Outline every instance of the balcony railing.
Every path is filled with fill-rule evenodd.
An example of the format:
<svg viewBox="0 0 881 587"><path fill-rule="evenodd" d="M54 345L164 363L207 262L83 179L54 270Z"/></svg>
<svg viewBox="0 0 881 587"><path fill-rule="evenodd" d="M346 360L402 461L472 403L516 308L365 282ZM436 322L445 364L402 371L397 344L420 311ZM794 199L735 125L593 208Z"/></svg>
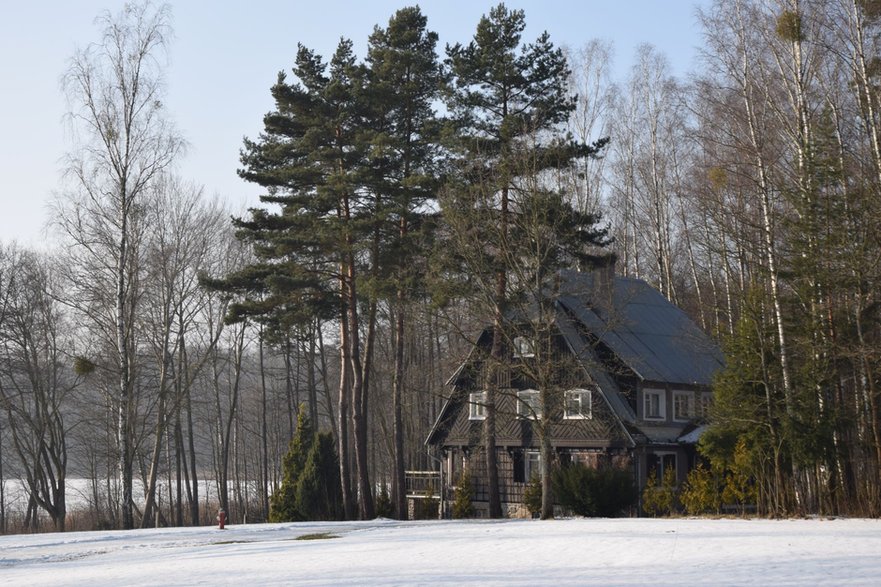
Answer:
<svg viewBox="0 0 881 587"><path fill-rule="evenodd" d="M440 497L441 489L441 479L439 471L405 471L405 475L406 493L408 497Z"/></svg>

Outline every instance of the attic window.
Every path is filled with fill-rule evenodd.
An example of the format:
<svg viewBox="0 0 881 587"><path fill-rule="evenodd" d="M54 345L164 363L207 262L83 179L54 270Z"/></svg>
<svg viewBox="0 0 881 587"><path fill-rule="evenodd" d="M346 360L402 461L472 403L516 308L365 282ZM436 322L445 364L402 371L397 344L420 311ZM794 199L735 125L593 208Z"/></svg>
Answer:
<svg viewBox="0 0 881 587"><path fill-rule="evenodd" d="M709 393L702 393L700 396L699 411L698 415L701 419L706 420L710 418L710 412L712 404L712 395Z"/></svg>
<svg viewBox="0 0 881 587"><path fill-rule="evenodd" d="M564 395L564 419L588 419L592 417L591 408L591 394L589 390L583 389L567 390Z"/></svg>
<svg viewBox="0 0 881 587"><path fill-rule="evenodd" d="M662 390L647 390L643 390L643 419L648 420L662 420L666 419L666 411L665 392Z"/></svg>
<svg viewBox="0 0 881 587"><path fill-rule="evenodd" d="M473 392L469 394L469 420L484 420L486 417L486 391L481 391L479 392Z"/></svg>
<svg viewBox="0 0 881 587"><path fill-rule="evenodd" d="M514 337L513 344L514 349L513 356L516 358L529 358L535 356L534 344L532 340L526 337L520 336Z"/></svg>
<svg viewBox="0 0 881 587"><path fill-rule="evenodd" d="M686 421L691 420L694 416L694 397L692 392L684 391L674 391L673 396L673 419L677 421Z"/></svg>
<svg viewBox="0 0 881 587"><path fill-rule="evenodd" d="M521 418L536 419L540 419L542 415L540 392L536 390L530 389L517 392L517 413Z"/></svg>

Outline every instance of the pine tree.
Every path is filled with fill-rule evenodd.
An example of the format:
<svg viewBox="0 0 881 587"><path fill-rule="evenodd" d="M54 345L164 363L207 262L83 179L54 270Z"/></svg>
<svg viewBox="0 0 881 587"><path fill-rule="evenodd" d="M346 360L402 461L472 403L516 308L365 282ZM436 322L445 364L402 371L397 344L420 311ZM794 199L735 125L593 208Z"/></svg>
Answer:
<svg viewBox="0 0 881 587"><path fill-rule="evenodd" d="M234 219L238 237L251 244L258 262L244 270L211 285L240 293L244 298L230 306L229 320L251 318L285 327L334 316L339 320L341 365L338 422L340 445L340 478L346 518L355 515L349 467L349 409L355 424L355 448L362 517L372 517L372 501L366 467L366 432L362 424L366 397L362 397L364 373L369 371L369 362L362 363L360 318L358 304L358 264L364 245L363 235L372 212L363 199L359 174L364 172L363 111L364 68L357 65L350 40L341 40L328 66L321 57L300 44L293 72L298 81L289 84L283 72L272 89L276 109L264 116L264 131L257 141L245 139L240 176L267 189L260 201L281 207L278 212L252 208L250 219Z"/></svg>
<svg viewBox="0 0 881 587"><path fill-rule="evenodd" d="M426 30L426 20L417 7L395 13L386 29L377 28L371 37L366 64L357 64L349 41L342 41L328 69L319 56L300 46L294 71L299 83L289 84L282 73L273 91L277 110L264 117L265 131L258 141L245 141L242 177L266 187L269 192L261 201L282 206L281 214L252 209L252 219L236 221L240 237L253 244L259 263L225 281L247 297L231 306L230 318L251 317L285 325L303 323L314 316L327 318L335 311L340 324L341 362L340 399L341 479L347 512L352 513L348 467L348 415L350 409L360 517L373 518L373 488L368 475L367 424L369 383L379 300L393 298L396 321L395 411L397 510L403 516L403 426L399 417L402 391L405 302L418 289L420 251L424 251L429 223L424 221L427 201L434 197L437 182L433 168L437 149L433 105L438 91L439 69L434 49L438 36Z"/></svg>
<svg viewBox="0 0 881 587"><path fill-rule="evenodd" d="M547 171L568 166L576 157L594 155L605 141L593 145L577 144L560 129L575 107L575 97L567 94L569 71L563 52L553 46L546 32L531 44L521 44L526 19L522 10L509 10L501 3L480 20L473 40L467 45L447 46L447 64L452 81L446 89L446 100L453 123L447 133L455 156L456 183L451 185L442 203L456 262L477 291L490 292L485 304L485 316L493 321L492 339L485 384L487 412L484 433L490 517L501 517L495 437L496 401L506 351L514 337L507 322L512 305L511 291L539 282L542 290L543 271L553 272L555 266L540 256L559 250L550 225L577 219L561 192L547 188ZM543 516L552 516L549 446L543 446L545 457L542 478L544 501ZM592 226L596 219L584 216L566 230ZM516 267L532 267L528 283L514 275ZM528 250L530 239L538 237L543 250ZM552 210L564 215L550 216Z"/></svg>
<svg viewBox="0 0 881 587"><path fill-rule="evenodd" d="M760 291L750 293L750 303L746 304L733 336L725 343L726 365L717 375L714 382L714 403L711 416L711 424L700 440L699 449L717 473L752 476L765 489L762 503L757 504L761 512L786 512L791 506L783 477L790 464L784 424L786 420L786 400L775 369L774 338L772 325L762 322L763 310Z"/></svg>
<svg viewBox="0 0 881 587"><path fill-rule="evenodd" d="M377 27L370 38L367 57L369 80L371 163L370 185L376 197L375 223L377 236L382 239L384 266L382 283L373 283L373 291L382 290L394 309L394 360L393 401L394 464L392 494L396 516L401 520L407 517L404 480L404 430L402 416L404 385L404 343L408 304L424 289L422 282L433 227L428 206L435 199L438 182L436 178L438 126L433 103L439 94L440 68L435 51L437 34L427 30L427 20L418 7L407 7L396 12L385 29Z"/></svg>

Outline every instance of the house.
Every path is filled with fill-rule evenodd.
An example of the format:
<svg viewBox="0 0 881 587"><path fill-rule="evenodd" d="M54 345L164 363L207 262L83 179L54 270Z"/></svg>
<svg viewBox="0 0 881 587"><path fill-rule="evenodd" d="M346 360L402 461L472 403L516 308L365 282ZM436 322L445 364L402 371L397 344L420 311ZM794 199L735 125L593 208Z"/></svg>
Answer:
<svg viewBox="0 0 881 587"><path fill-rule="evenodd" d="M553 296L549 296L548 347L544 360L553 362L553 375L546 385L555 389L553 402L547 401L550 443L559 462L580 462L591 467L611 466L631 469L640 489L653 472L659 479L671 468L679 482L684 480L695 459L694 446L712 398L710 387L714 373L724 365L720 348L681 311L643 280L615 276L611 268L588 273L560 271ZM502 508L509 516L524 515L523 490L540 465L539 439L536 426L542 407L540 388L535 343L526 336L515 336L506 346L507 366L493 371L497 390L496 411L496 448ZM483 332L470 356L449 380L452 391L426 441L440 459L443 503L450 503L456 481L467 467L475 494L474 505L480 515L486 515L488 500L483 442L488 349L492 338L490 330Z"/></svg>

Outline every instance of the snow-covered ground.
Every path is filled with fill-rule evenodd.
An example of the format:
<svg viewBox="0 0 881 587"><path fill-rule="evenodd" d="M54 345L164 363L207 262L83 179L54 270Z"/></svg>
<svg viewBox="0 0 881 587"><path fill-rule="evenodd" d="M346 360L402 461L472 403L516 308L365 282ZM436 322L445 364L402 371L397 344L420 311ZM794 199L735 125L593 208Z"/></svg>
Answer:
<svg viewBox="0 0 881 587"><path fill-rule="evenodd" d="M243 525L226 528L190 528L8 536L0 537L0 585L166 585L233 584L254 587L265 585L434 585L438 584L523 585L641 585L662 586L701 585L881 585L881 520L835 520L569 519L552 521L514 520L490 521L397 522L393 521ZM336 537L303 540L298 537L327 533Z"/></svg>

